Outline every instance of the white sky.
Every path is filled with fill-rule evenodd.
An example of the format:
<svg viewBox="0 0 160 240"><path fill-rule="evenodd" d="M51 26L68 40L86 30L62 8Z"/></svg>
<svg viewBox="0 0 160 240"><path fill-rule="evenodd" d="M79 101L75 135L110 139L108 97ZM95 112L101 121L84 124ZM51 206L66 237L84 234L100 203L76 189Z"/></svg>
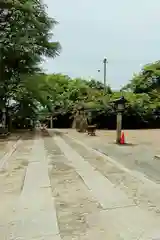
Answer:
<svg viewBox="0 0 160 240"><path fill-rule="evenodd" d="M48 72L59 72L67 74L72 77L84 77L86 78L93 77L103 82L103 66L102 61L105 56L108 58L107 79L112 88L116 89L125 84L132 78L133 72L137 72L140 70L140 66L160 59L160 16L159 12L160 8L160 0L111 0L83 0L79 1L73 0L47 0L43 1L48 5L48 11L50 16L55 18L59 22L54 31L54 36L53 40L59 40L63 48L60 56L55 59L51 59L45 62L44 67ZM102 69L101 73L98 73L98 69Z"/></svg>

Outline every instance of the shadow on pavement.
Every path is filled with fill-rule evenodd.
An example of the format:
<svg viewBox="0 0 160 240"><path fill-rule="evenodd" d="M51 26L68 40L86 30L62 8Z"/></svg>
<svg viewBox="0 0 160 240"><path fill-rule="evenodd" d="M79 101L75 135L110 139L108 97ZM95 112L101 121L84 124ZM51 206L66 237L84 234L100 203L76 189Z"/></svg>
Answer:
<svg viewBox="0 0 160 240"><path fill-rule="evenodd" d="M43 137L51 137L55 135L58 136L62 136L63 134L63 133L56 130L52 130L50 133L47 129L43 129L42 131L41 129L41 133Z"/></svg>
<svg viewBox="0 0 160 240"><path fill-rule="evenodd" d="M127 143L122 144L118 144L115 142L109 142L109 144L114 144L121 147L125 146L123 147L130 146L137 146L139 144Z"/></svg>
<svg viewBox="0 0 160 240"><path fill-rule="evenodd" d="M21 138L23 140L30 140L34 138L35 134L34 130L33 132L29 131L18 131L16 132L10 133L8 136L0 138L0 144L17 141Z"/></svg>

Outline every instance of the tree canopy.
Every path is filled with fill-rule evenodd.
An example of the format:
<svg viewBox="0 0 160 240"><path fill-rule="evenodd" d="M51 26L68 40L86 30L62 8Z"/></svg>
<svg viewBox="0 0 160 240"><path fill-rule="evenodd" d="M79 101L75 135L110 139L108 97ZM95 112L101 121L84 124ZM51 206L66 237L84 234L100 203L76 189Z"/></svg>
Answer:
<svg viewBox="0 0 160 240"><path fill-rule="evenodd" d="M52 57L52 58L59 54L60 47L59 43L50 41L53 34L52 35L51 31L56 23L54 19L49 18L45 11L45 7L40 0L32 0L28 1L21 0L17 1L2 1L0 11L0 29L1 33L0 48L0 76L1 86L0 93L1 99L13 97L12 93L13 93L17 86L21 81L24 75L31 75L41 71L39 65L43 59L43 56Z"/></svg>
<svg viewBox="0 0 160 240"><path fill-rule="evenodd" d="M37 90L36 93L36 99L35 101L34 90L36 84L37 75L41 73L40 63L42 62L44 56L53 58L59 54L60 50L60 43L51 41L53 34L53 28L57 22L47 15L45 6L41 0L2 0L0 3L0 33L1 31L0 45L0 109L8 109L10 100L15 101L20 106L24 105L29 107L34 106L36 101L39 100L42 104L45 100L45 98L39 95ZM30 90L29 85L29 81L32 82L32 93ZM36 77L34 77L35 73Z"/></svg>
<svg viewBox="0 0 160 240"><path fill-rule="evenodd" d="M103 84L95 80L88 81L83 79L72 79L67 76L59 74L52 74L50 75L45 75L44 80L46 83L45 90L49 98L47 102L51 106L51 112L48 111L48 115L55 115L60 119L57 121L58 127L61 119L69 119L59 125L68 127L72 125L71 124L75 111L79 105L83 105L87 111L88 108L92 112L93 112L92 116L93 120L99 127L103 127L114 128L116 121L116 111L114 106L113 101L119 97L123 94L127 100L126 108L123 119L124 119L124 126L133 128L140 127L156 127L159 123L160 99L159 95L157 93L157 89L154 89L150 92L142 91L138 93L131 90L129 91L112 91L108 86L108 91L104 94L104 88ZM133 77L133 83L135 80ZM58 112L58 114L54 114Z"/></svg>
<svg viewBox="0 0 160 240"><path fill-rule="evenodd" d="M55 58L60 52L61 48L59 43L52 41L54 26L58 23L46 14L46 7L41 0L0 0L0 33L1 31L0 45L0 110L6 109L7 114L9 110L13 117L34 118L38 116L45 118L49 116L53 116L55 125L62 127L67 127L71 126L75 113L79 106L83 106L88 111L92 112L92 120L98 127L109 128L114 128L116 120L116 112L113 101L123 94L127 100L127 102L123 118L123 126L132 128L143 127L160 127L160 95L160 61L145 65L139 73L135 74L128 84L118 91L113 91L109 85L104 92L104 84L100 81L77 78L72 79L68 76L61 74L45 74L39 65L46 57Z"/></svg>
<svg viewBox="0 0 160 240"><path fill-rule="evenodd" d="M133 91L135 93L147 93L155 91L160 92L160 61L157 61L157 62L145 65L140 72L140 73L134 75L129 84L126 84L128 85L124 87L124 89Z"/></svg>

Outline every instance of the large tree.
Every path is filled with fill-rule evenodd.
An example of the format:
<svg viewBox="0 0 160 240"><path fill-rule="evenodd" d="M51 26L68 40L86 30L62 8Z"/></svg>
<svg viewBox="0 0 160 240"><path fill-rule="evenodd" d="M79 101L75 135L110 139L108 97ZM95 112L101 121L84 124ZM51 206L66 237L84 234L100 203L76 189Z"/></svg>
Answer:
<svg viewBox="0 0 160 240"><path fill-rule="evenodd" d="M0 29L1 33L0 50L0 60L1 92L1 96L6 94L15 87L20 80L22 75L27 74L31 74L39 70L39 65L42 60L43 56L51 57L55 57L59 52L59 43L50 41L52 36L51 29L56 23L54 20L48 17L45 10L45 6L40 1L36 0L24 1L24 0L19 2L22 4L26 1L32 11L27 12L19 9L14 4L11 8L7 8L0 9ZM12 89L9 89L10 85L12 85Z"/></svg>
<svg viewBox="0 0 160 240"><path fill-rule="evenodd" d="M160 90L160 61L157 61L157 62L145 65L142 69L139 74L134 74L133 78L131 79L130 83L125 86L124 89L133 91L135 93L150 93L156 90L158 93Z"/></svg>
<svg viewBox="0 0 160 240"><path fill-rule="evenodd" d="M0 4L0 32L1 36L0 41L0 88L1 108L5 108L6 104L10 98L14 98L14 92L19 84L23 78L23 76L28 74L31 75L36 72L40 72L39 65L43 59L43 56L54 57L59 54L60 46L58 42L52 42L51 39L53 35L52 30L57 21L48 17L44 4L39 0L29 0L9 1L3 0Z"/></svg>

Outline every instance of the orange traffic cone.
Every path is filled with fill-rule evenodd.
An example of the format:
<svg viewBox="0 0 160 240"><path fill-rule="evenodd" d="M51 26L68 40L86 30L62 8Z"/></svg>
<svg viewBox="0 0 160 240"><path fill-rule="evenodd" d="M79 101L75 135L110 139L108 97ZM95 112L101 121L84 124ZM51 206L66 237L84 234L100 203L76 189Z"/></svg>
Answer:
<svg viewBox="0 0 160 240"><path fill-rule="evenodd" d="M120 142L120 144L125 144L125 137L124 132L122 132Z"/></svg>

